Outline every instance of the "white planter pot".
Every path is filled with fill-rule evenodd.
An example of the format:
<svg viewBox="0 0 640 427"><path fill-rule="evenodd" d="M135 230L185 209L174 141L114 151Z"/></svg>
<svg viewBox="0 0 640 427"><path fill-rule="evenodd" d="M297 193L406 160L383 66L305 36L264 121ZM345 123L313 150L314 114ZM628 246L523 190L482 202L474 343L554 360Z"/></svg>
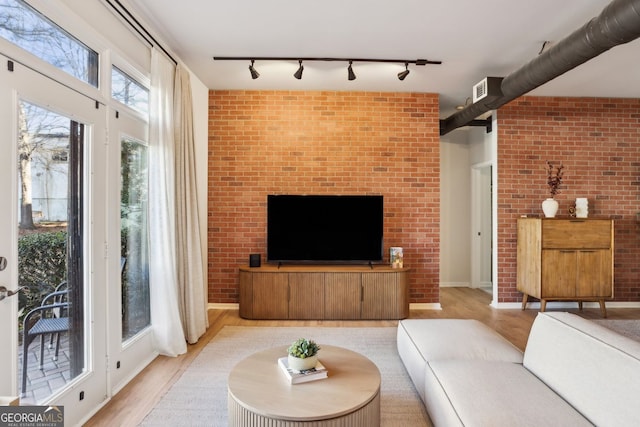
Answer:
<svg viewBox="0 0 640 427"><path fill-rule="evenodd" d="M558 210L559 205L557 201L555 199L551 198L546 198L542 203L542 209L546 218L554 218Z"/></svg>
<svg viewBox="0 0 640 427"><path fill-rule="evenodd" d="M317 364L318 360L318 356L316 355L302 359L289 355L288 360L289 367L294 370L300 371L314 368Z"/></svg>

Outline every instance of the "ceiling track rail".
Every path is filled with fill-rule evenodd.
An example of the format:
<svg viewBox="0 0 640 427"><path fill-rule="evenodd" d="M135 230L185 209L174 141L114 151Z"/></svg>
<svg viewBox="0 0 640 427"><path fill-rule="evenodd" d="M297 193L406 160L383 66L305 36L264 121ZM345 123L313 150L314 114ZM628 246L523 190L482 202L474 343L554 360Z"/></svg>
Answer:
<svg viewBox="0 0 640 427"><path fill-rule="evenodd" d="M442 61L438 61L423 59L408 60L406 59L383 59L361 58L344 58L322 57L258 57L260 56L242 57L214 56L213 61L231 61L284 61L315 61L338 62L363 62L386 63L414 64L419 66L430 65L438 65L442 64Z"/></svg>
<svg viewBox="0 0 640 427"><path fill-rule="evenodd" d="M177 60L171 55L139 21L119 0L105 0L114 11L137 33L152 47L157 47L176 65L178 64Z"/></svg>

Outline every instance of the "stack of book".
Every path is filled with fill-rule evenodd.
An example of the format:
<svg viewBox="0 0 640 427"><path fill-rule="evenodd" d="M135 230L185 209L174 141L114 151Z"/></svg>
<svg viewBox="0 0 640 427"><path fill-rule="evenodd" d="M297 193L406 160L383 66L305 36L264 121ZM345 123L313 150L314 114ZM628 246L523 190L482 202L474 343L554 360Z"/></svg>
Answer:
<svg viewBox="0 0 640 427"><path fill-rule="evenodd" d="M288 364L288 357L282 357L278 359L278 364L288 380L289 380L290 384L297 384L322 379L328 377L328 372L324 365L319 360L315 367L307 370L299 371L290 368Z"/></svg>

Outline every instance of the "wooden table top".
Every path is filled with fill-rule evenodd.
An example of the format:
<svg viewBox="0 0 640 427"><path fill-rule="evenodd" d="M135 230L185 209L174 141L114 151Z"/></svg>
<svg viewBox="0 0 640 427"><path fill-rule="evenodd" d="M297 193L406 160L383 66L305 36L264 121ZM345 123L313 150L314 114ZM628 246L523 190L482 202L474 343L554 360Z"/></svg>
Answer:
<svg viewBox="0 0 640 427"><path fill-rule="evenodd" d="M351 413L367 404L380 392L380 373L376 365L367 358L351 350L319 343L321 349L318 354L319 359L328 370L328 378L299 384L290 384L278 365L277 359L287 355L287 346L278 347L258 352L240 361L231 371L228 380L228 388L230 396L241 405L252 412L268 418L302 421L307 420L321 420L340 416Z"/></svg>

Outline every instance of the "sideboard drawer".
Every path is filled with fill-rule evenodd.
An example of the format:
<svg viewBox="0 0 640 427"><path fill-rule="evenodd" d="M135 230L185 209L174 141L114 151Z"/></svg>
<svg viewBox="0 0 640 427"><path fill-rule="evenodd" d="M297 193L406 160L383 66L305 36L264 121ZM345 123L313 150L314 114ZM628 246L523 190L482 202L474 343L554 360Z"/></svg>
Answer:
<svg viewBox="0 0 640 427"><path fill-rule="evenodd" d="M574 220L546 220L542 222L542 248L547 249L583 249L587 248L594 249L611 248L611 220L583 219L576 219Z"/></svg>

